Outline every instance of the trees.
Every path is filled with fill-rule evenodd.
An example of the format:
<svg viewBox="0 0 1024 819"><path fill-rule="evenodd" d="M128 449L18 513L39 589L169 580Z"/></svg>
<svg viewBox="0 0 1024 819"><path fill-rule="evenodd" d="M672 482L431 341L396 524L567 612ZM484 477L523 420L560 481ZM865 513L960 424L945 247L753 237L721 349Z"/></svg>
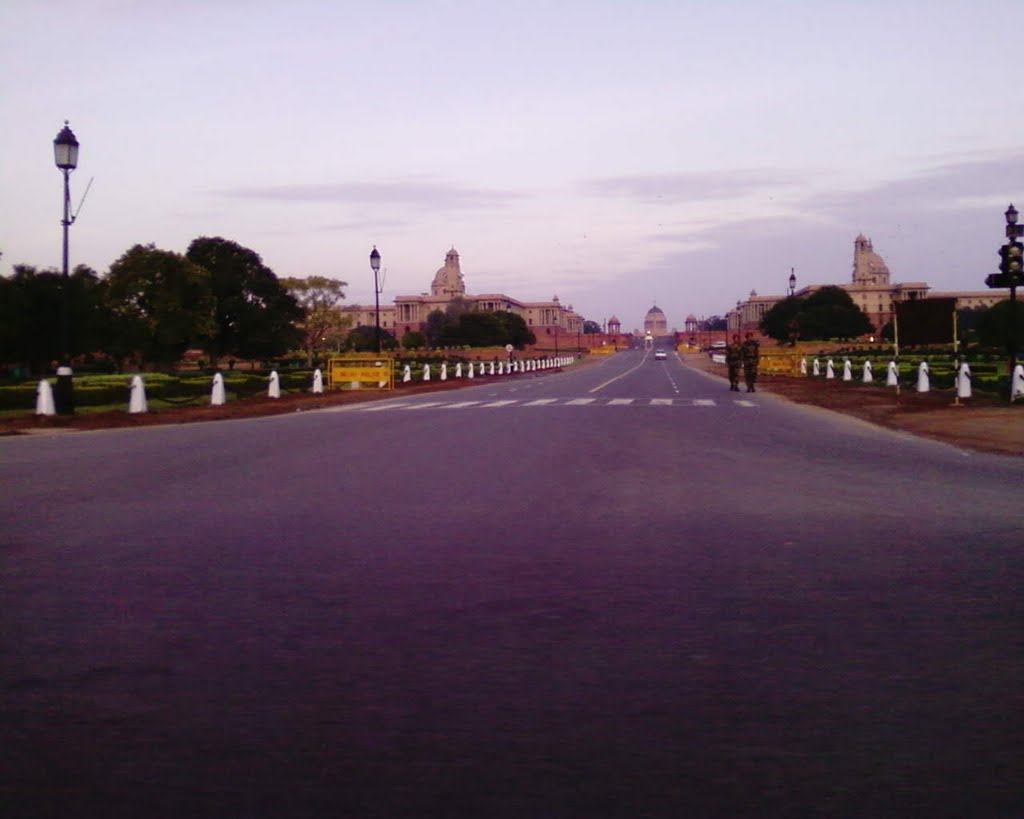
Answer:
<svg viewBox="0 0 1024 819"><path fill-rule="evenodd" d="M1018 301L1011 302L1008 298L995 304L983 313L978 319L976 329L978 340L982 346L986 347L1006 349L1010 339L1011 327L1015 330L1014 335L1017 341L1016 347L1019 349L1024 338L1024 304ZM1011 313L1011 304L1015 309Z"/></svg>
<svg viewBox="0 0 1024 819"><path fill-rule="evenodd" d="M344 315L337 309L344 297L346 282L322 276L310 276L303 278L285 278L280 280L281 284L295 299L305 312L305 317L297 324L302 336L301 342L302 348L306 353L308 363L311 367L315 357L329 349L339 349L346 332L351 323L351 318Z"/></svg>
<svg viewBox="0 0 1024 819"><path fill-rule="evenodd" d="M271 269L265 266L256 252L220 237L200 237L193 241L186 252L186 258L207 271L214 304L212 329L203 342L212 364L225 355L233 355L245 358L267 358L281 354L301 344L301 332L297 325L305 318L305 312L294 297L283 286Z"/></svg>
<svg viewBox="0 0 1024 819"><path fill-rule="evenodd" d="M106 300L112 319L111 333L107 347L117 359L136 358L140 364L148 363L169 366L177 362L189 346L214 334L214 304L208 271L179 254L159 249L151 244L134 246L113 263L104 284Z"/></svg>
<svg viewBox="0 0 1024 819"><path fill-rule="evenodd" d="M582 327L582 332L585 334L601 334L601 327L597 322L590 320L584 320Z"/></svg>
<svg viewBox="0 0 1024 819"><path fill-rule="evenodd" d="M351 350L358 352L377 352L377 344L378 330L375 326L359 325L349 332L346 339L346 346ZM379 328L380 345L382 350L393 350L397 345L394 335L383 328Z"/></svg>
<svg viewBox="0 0 1024 819"><path fill-rule="evenodd" d="M530 331L522 317L508 311L469 311L460 313L456 320L449 319L443 326L441 333L441 341L444 345L477 347L500 346L510 344L519 349L536 341L534 334Z"/></svg>
<svg viewBox="0 0 1024 819"><path fill-rule="evenodd" d="M409 331L403 334L401 341L401 346L407 350L420 349L426 346L426 339L423 333L416 331Z"/></svg>
<svg viewBox="0 0 1024 819"><path fill-rule="evenodd" d="M872 332L874 328L866 315L859 309L845 290L836 286L822 287L807 297L790 297L778 303L762 317L759 327L763 333L779 341L790 339L795 332L803 339L853 338Z"/></svg>

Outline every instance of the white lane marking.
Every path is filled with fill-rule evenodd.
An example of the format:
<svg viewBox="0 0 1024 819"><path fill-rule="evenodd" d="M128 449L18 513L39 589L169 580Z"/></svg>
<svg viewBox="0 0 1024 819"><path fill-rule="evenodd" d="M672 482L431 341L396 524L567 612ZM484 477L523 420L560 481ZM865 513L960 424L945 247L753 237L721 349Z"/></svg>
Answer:
<svg viewBox="0 0 1024 819"><path fill-rule="evenodd" d="M440 408L452 409L450 408L460 408L472 406L482 403L479 401L462 401L460 402L455 402L450 404L444 405Z"/></svg>
<svg viewBox="0 0 1024 819"><path fill-rule="evenodd" d="M587 405L593 403L597 399L589 398L578 398L576 399L572 399L566 402L566 405L572 406L576 406Z"/></svg>
<svg viewBox="0 0 1024 819"><path fill-rule="evenodd" d="M631 405L634 401L634 399L623 399L613 399L608 402L608 406L620 406Z"/></svg>
<svg viewBox="0 0 1024 819"><path fill-rule="evenodd" d="M434 407L439 407L446 402L422 402L424 403L406 405L402 406L401 409L412 410L416 410Z"/></svg>
<svg viewBox="0 0 1024 819"><path fill-rule="evenodd" d="M630 374L643 366L648 357L646 353L638 365L631 369L588 391L591 393L594 393L622 378Z"/></svg>
<svg viewBox="0 0 1024 819"><path fill-rule="evenodd" d="M482 404L481 408L500 407L515 404L517 403L517 400L501 400Z"/></svg>
<svg viewBox="0 0 1024 819"><path fill-rule="evenodd" d="M693 399L693 406L716 406L715 400L711 399Z"/></svg>
<svg viewBox="0 0 1024 819"><path fill-rule="evenodd" d="M751 401L735 399L734 404L744 407L755 407L758 405Z"/></svg>
<svg viewBox="0 0 1024 819"><path fill-rule="evenodd" d="M403 409L409 406L408 404L386 404L388 405L370 406L362 407L358 406L352 408L362 412L377 412L381 411Z"/></svg>
<svg viewBox="0 0 1024 819"><path fill-rule="evenodd" d="M556 402L560 399L552 398L548 398L544 399L539 399L528 402L523 405L525 406L539 406L548 405Z"/></svg>
<svg viewBox="0 0 1024 819"><path fill-rule="evenodd" d="M656 406L673 406L673 399L654 398L656 399L651 399L650 404Z"/></svg>

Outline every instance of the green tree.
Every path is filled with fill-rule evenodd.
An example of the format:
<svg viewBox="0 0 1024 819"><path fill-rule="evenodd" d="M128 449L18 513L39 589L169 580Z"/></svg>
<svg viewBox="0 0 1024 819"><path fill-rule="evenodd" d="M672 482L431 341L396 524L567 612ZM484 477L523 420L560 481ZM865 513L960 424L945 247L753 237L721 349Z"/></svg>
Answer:
<svg viewBox="0 0 1024 819"><path fill-rule="evenodd" d="M800 328L799 314L804 306L804 299L790 296L775 304L762 318L759 324L760 331L774 340L781 342L791 340L795 328Z"/></svg>
<svg viewBox="0 0 1024 819"><path fill-rule="evenodd" d="M1018 352L1024 347L1024 305L1019 301L1011 302L1008 298L997 303L984 312L977 322L976 330L979 343L984 347L994 348L1002 350L1007 348L1011 332L1011 326L1015 330L1014 335ZM1011 304L1016 309L1011 311Z"/></svg>
<svg viewBox="0 0 1024 819"><path fill-rule="evenodd" d="M858 308L846 291L836 286L823 287L806 297L790 297L780 302L765 314L760 324L761 331L779 341L789 339L794 332L801 338L818 340L854 338L874 331L874 329L866 314Z"/></svg>
<svg viewBox="0 0 1024 819"><path fill-rule="evenodd" d="M585 334L601 334L601 327L597 322L590 320L584 320L582 328L582 332Z"/></svg>
<svg viewBox="0 0 1024 819"><path fill-rule="evenodd" d="M377 327L367 325L360 325L351 330L346 337L346 345L348 349L358 352L377 352ZM382 350L393 350L397 345L394 335L383 328L379 328L380 345Z"/></svg>
<svg viewBox="0 0 1024 819"><path fill-rule="evenodd" d="M426 339L422 332L416 331L408 331L402 336L401 345L406 350L420 349L426 346Z"/></svg>
<svg viewBox="0 0 1024 819"><path fill-rule="evenodd" d="M118 359L134 358L141 364L174 365L189 346L214 333L214 304L208 271L179 254L159 249L152 244L134 246L113 263L104 282L106 301L112 320L108 350Z"/></svg>
<svg viewBox="0 0 1024 819"><path fill-rule="evenodd" d="M504 340L497 340L496 344L511 344L517 349L522 349L527 345L536 343L536 338L534 334L528 327L523 317L509 311L497 311L496 315L504 330Z"/></svg>
<svg viewBox="0 0 1024 819"><path fill-rule="evenodd" d="M257 253L234 242L220 237L200 237L193 241L186 252L186 258L208 271L211 291L214 299L214 325L204 344L213 365L223 356L230 355L246 358L270 358L281 354L300 345L302 333L298 326L306 314L294 296L287 291L272 270L265 266Z"/></svg>
<svg viewBox="0 0 1024 819"><path fill-rule="evenodd" d="M62 352L62 317L65 282L61 273L53 269L41 271L30 265L15 265L11 277L0 277L0 360L25 366L34 374L43 374L50 371L52 363L60 358ZM68 351L72 358L101 351L104 345L104 333L109 323L104 307L101 282L94 270L80 264L72 271L67 280L69 317L68 326Z"/></svg>
<svg viewBox="0 0 1024 819"><path fill-rule="evenodd" d="M449 323L449 319L445 312L441 310L433 310L427 317L423 330L427 345L432 348L441 346L447 324Z"/></svg>
<svg viewBox="0 0 1024 819"><path fill-rule="evenodd" d="M344 298L346 282L322 276L310 276L303 278L284 278L280 280L282 285L295 299L305 312L305 316L297 325L302 335L301 346L307 356L307 362L311 367L315 357L329 350L339 349L352 320L338 309Z"/></svg>

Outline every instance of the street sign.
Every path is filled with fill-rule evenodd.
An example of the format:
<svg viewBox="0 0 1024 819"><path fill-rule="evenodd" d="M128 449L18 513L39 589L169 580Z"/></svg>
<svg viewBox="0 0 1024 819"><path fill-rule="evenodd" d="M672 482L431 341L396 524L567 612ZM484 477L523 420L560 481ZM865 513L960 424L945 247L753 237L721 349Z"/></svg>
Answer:
<svg viewBox="0 0 1024 819"><path fill-rule="evenodd" d="M392 356L369 356L363 355L358 357L332 358L328 363L329 387L334 388L346 388L392 389L394 385L394 369Z"/></svg>

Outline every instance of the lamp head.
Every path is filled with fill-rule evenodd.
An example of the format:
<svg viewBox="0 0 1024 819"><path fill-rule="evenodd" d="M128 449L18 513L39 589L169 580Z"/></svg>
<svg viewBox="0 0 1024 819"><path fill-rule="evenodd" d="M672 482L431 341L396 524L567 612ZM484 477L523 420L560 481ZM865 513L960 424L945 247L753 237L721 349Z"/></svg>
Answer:
<svg viewBox="0 0 1024 819"><path fill-rule="evenodd" d="M54 157L57 168L63 170L72 170L77 167L79 143L65 120L65 125L54 140Z"/></svg>
<svg viewBox="0 0 1024 819"><path fill-rule="evenodd" d="M375 246L374 246L371 252L370 257L370 264L372 269L375 273L379 271L380 267L380 255Z"/></svg>

